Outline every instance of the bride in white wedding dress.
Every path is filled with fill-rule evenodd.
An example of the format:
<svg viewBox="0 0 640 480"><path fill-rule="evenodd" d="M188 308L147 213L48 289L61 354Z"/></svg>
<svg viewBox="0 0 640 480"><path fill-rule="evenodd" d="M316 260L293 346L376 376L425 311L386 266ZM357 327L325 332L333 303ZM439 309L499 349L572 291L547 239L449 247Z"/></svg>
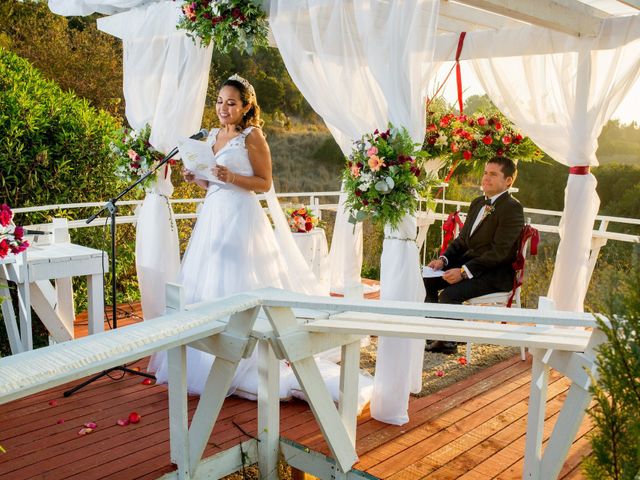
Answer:
<svg viewBox="0 0 640 480"><path fill-rule="evenodd" d="M213 171L219 182L212 183L196 178L190 171L183 171L185 180L199 185L208 191L182 262L178 283L183 285L187 305L264 287L273 287L315 295L328 295L328 286L319 285L296 246L273 193L271 158L268 145L260 128L260 111L253 88L248 81L235 74L224 82L219 92L216 108L221 127L211 131L207 142L211 145L217 165ZM189 348L187 354L187 386L190 393L200 394L203 390L214 356ZM257 348L254 354L240 363L229 392L255 400L257 392ZM291 369L285 361L280 363L280 398L285 399L301 395L300 388ZM339 366L319 357L316 362L334 399L339 400ZM167 363L165 354L156 356L149 367L157 366L155 373L158 383L167 383ZM268 192L270 211L276 225L275 233L254 192ZM360 375L360 407L368 401L372 387L372 378Z"/></svg>

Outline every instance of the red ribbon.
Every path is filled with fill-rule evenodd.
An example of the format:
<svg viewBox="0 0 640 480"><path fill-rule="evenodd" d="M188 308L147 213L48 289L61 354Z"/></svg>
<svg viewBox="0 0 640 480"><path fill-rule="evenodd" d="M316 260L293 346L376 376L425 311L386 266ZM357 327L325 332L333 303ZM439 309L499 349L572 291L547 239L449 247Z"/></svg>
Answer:
<svg viewBox="0 0 640 480"><path fill-rule="evenodd" d="M586 175L590 173L590 166L574 166L569 168L569 174L578 175Z"/></svg>
<svg viewBox="0 0 640 480"><path fill-rule="evenodd" d="M510 308L512 304L517 288L523 284L525 268L527 241L528 243L530 240L529 250L530 254L534 256L537 255L539 240L539 231L530 225L525 225L522 230L519 241L519 247L516 259L512 264L512 266L515 272L513 287L507 303L507 307Z"/></svg>
<svg viewBox="0 0 640 480"><path fill-rule="evenodd" d="M444 234L443 240L440 252L440 256L444 254L450 241L454 238L455 234L456 224L460 230L464 225L462 221L459 216L459 212L456 211L449 214L446 220L443 222L442 229L445 233Z"/></svg>
<svg viewBox="0 0 640 480"><path fill-rule="evenodd" d="M466 33L467 32L461 32L460 35L455 59L456 63L456 75L457 89L458 99L460 114L463 115L463 102L462 87L461 72L459 60L462 50Z"/></svg>

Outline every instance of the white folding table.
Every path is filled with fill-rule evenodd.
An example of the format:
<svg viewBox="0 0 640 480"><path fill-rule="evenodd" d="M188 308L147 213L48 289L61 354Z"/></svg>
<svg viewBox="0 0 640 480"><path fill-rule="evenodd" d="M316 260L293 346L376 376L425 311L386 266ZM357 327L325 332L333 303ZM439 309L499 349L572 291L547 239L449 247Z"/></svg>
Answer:
<svg viewBox="0 0 640 480"><path fill-rule="evenodd" d="M1 305L12 353L16 353L32 349L31 308L36 312L54 341L63 342L74 338L73 322L75 317L73 297L72 278L76 276L86 276L88 289L88 324L89 334L103 331L104 323L103 274L108 271L108 255L102 251L66 242L59 242L46 245L32 244L26 251L19 255L5 258L0 265L0 297L5 297ZM16 317L6 284L7 280L15 282L17 286L20 327L18 332Z"/></svg>

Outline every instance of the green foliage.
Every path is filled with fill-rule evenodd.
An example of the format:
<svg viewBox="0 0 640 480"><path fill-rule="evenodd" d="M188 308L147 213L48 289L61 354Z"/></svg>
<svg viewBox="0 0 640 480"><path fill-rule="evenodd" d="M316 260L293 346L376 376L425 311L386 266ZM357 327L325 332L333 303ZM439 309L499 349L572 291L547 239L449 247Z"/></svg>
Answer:
<svg viewBox="0 0 640 480"><path fill-rule="evenodd" d="M583 467L588 478L595 480L607 479L624 480L636 480L640 472L640 419L638 412L640 408L640 346L638 334L640 330L640 273L637 269L622 283L625 292L623 310L611 310L607 313L611 321L611 328L599 321L601 328L609 340L598 348L598 378L591 388L595 401L595 406L589 413L595 425L594 431L591 435L592 455L584 462Z"/></svg>
<svg viewBox="0 0 640 480"><path fill-rule="evenodd" d="M242 52L252 53L254 48L268 46L267 32L268 28L266 12L262 9L262 2L258 0L227 0L223 2L215 2L208 0L190 0L182 2L182 14L176 27L187 31L187 35L193 39L194 43L208 46L213 42L217 49L224 53L228 53L233 47Z"/></svg>
<svg viewBox="0 0 640 480"><path fill-rule="evenodd" d="M120 40L96 29L96 15L85 17L64 17L52 13L45 2L10 0L3 0L0 4L0 45L27 59L40 70L45 78L53 80L64 90L71 90L79 96L88 100L92 105L123 117L124 113L122 86L122 49Z"/></svg>
<svg viewBox="0 0 640 480"><path fill-rule="evenodd" d="M113 164L108 161L109 143L118 125L108 113L96 110L89 106L87 101L79 99L73 94L64 92L54 83L43 79L39 72L25 60L10 52L0 48L0 163L2 167L2 177L0 181L0 197L5 198L12 205L26 206L93 201L104 192L110 193L115 188Z"/></svg>
<svg viewBox="0 0 640 480"><path fill-rule="evenodd" d="M610 120L604 127L599 139L599 146L597 152L597 156L601 164L612 163L637 164L640 159L640 128L636 122L626 125L621 124L619 120Z"/></svg>
<svg viewBox="0 0 640 480"><path fill-rule="evenodd" d="M274 48L265 48L257 51L252 55L244 55L235 50L226 55L214 50L212 61L206 106L205 117L210 118L212 122L217 122L215 115L215 104L219 87L227 78L236 73L250 80L255 88L258 101L263 111L270 113L281 112L288 116L298 117L318 124L318 118L291 79L278 50Z"/></svg>
<svg viewBox="0 0 640 480"><path fill-rule="evenodd" d="M69 92L65 92L53 82L44 79L40 73L25 60L0 47L0 172L0 198L12 205L21 207L95 201L107 198L122 187L114 175L114 165L109 159L109 144L118 127L117 121L106 112L94 109L88 103ZM125 242L132 238L132 226L119 228L119 251L118 280L130 290L123 290L125 296L130 296L131 279L135 280L135 270L132 271L134 244ZM51 215L72 219L87 217L93 209L67 211L61 210L45 215L37 213L21 216L17 220L21 225L51 221ZM72 232L72 240L76 243L109 251L108 242L92 229L80 229ZM86 289L83 278L74 282L77 308L81 310L86 303ZM111 280L107 276L106 285Z"/></svg>

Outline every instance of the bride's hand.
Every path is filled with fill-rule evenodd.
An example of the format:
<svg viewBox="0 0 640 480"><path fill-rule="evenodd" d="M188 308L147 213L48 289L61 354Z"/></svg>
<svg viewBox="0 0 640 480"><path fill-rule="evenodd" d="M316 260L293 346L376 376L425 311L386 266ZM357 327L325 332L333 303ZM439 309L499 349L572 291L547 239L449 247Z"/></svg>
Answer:
<svg viewBox="0 0 640 480"><path fill-rule="evenodd" d="M196 179L196 177L194 173L187 169L183 168L182 170L182 174L185 181L189 183L193 183Z"/></svg>
<svg viewBox="0 0 640 480"><path fill-rule="evenodd" d="M222 165L218 165L212 168L213 174L221 181L227 183L234 183L236 178L235 173L231 172L228 168Z"/></svg>

